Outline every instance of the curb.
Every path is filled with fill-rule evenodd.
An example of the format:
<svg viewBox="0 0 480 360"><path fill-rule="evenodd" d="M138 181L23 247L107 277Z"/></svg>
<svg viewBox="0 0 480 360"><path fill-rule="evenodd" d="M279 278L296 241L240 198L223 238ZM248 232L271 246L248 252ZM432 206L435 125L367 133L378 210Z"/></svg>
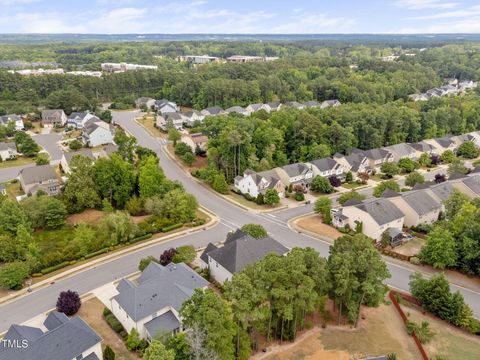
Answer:
<svg viewBox="0 0 480 360"><path fill-rule="evenodd" d="M212 218L209 222L198 228L186 229L182 231L164 236L155 238L145 242L112 252L106 255L55 275L30 286L31 290L36 290L41 289L53 282L64 279L90 269L92 266L96 266L104 264L114 260L124 255L138 251L148 247L153 246L166 241L189 234L207 230L217 225L219 221L216 215L215 215L209 210L203 207L200 208ZM20 297L27 295L28 291L25 288L15 293L0 298L0 306Z"/></svg>

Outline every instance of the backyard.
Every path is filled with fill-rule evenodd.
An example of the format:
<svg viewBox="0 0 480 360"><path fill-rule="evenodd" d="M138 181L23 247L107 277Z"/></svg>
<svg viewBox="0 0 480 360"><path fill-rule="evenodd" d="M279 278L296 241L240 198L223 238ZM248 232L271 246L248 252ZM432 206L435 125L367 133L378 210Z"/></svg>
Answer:
<svg viewBox="0 0 480 360"><path fill-rule="evenodd" d="M417 256L421 249L425 243L425 240L421 238L416 237L411 240L401 245L394 248L393 250L397 253L402 254L408 256Z"/></svg>

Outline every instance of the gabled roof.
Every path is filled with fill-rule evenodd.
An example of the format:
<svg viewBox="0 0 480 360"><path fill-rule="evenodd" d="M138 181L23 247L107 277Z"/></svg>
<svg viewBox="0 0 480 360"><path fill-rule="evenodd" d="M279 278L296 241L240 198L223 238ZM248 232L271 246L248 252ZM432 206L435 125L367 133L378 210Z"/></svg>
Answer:
<svg viewBox="0 0 480 360"><path fill-rule="evenodd" d="M53 311L49 313L47 317L43 323L45 327L49 330L52 330L69 321L69 318L63 313L61 313L57 311Z"/></svg>
<svg viewBox="0 0 480 360"><path fill-rule="evenodd" d="M89 149L81 149L81 150L70 152L65 152L64 155L66 160L69 165L74 156L83 156L88 158L92 160L93 162L95 159L95 158L91 150Z"/></svg>
<svg viewBox="0 0 480 360"><path fill-rule="evenodd" d="M208 253L212 251L217 249L217 245L216 247L213 243L209 243L205 249L202 253L200 257L200 259L206 263L208 263Z"/></svg>
<svg viewBox="0 0 480 360"><path fill-rule="evenodd" d="M316 107L320 106L320 103L319 102L315 100L310 100L312 101L308 101L303 103L307 108Z"/></svg>
<svg viewBox="0 0 480 360"><path fill-rule="evenodd" d="M402 194L402 199L419 215L424 215L437 210L441 209L442 206L440 202L437 201L424 190L419 190L415 191L410 191Z"/></svg>
<svg viewBox="0 0 480 360"><path fill-rule="evenodd" d="M16 114L8 114L10 115L6 115L0 116L0 124L2 124L2 123L6 125L11 121L17 122L15 121L20 121L22 120L21 116L20 116Z"/></svg>
<svg viewBox="0 0 480 360"><path fill-rule="evenodd" d="M471 176L462 181L464 182L463 183L472 191L477 195L480 195L480 176L478 175L475 176Z"/></svg>
<svg viewBox="0 0 480 360"><path fill-rule="evenodd" d="M138 285L131 283L125 282L117 287L118 294L114 298L131 318L135 321L141 320L166 307L169 306L179 311L184 301L190 298L196 288L202 288L208 285L208 282L185 264L181 263L177 264L171 263L167 266L163 266L152 261L143 272L138 281Z"/></svg>
<svg viewBox="0 0 480 360"><path fill-rule="evenodd" d="M75 317L44 333L39 329L22 326L14 325L8 331L4 339L8 339L20 341L24 339L28 340L28 347L7 348L0 345L0 360L37 360L41 359L56 360L60 360L73 359L100 342L101 338L79 317Z"/></svg>
<svg viewBox="0 0 480 360"><path fill-rule="evenodd" d="M9 150L15 150L16 152L16 144L13 142L0 142L0 151Z"/></svg>
<svg viewBox="0 0 480 360"><path fill-rule="evenodd" d="M454 190L454 189L450 182L446 181L448 182L442 182L442 183L431 186L430 189L441 201L445 201L446 200L453 194Z"/></svg>
<svg viewBox="0 0 480 360"><path fill-rule="evenodd" d="M270 102L266 104L272 109L276 109L275 110L279 108L282 104L278 101L273 101L275 102Z"/></svg>
<svg viewBox="0 0 480 360"><path fill-rule="evenodd" d="M55 116L53 117L61 118L61 116L65 114L63 110L64 109L50 109L48 110L43 110L42 113L42 118Z"/></svg>
<svg viewBox="0 0 480 360"><path fill-rule="evenodd" d="M89 135L95 131L99 128L112 132L112 128L111 125L95 117L93 117L86 122L84 127L83 129L83 133Z"/></svg>
<svg viewBox="0 0 480 360"><path fill-rule="evenodd" d="M448 178L449 182L451 180L455 180L462 179L468 176L466 175L461 173L455 172L451 174L450 174Z"/></svg>
<svg viewBox="0 0 480 360"><path fill-rule="evenodd" d="M261 109L264 105L263 103L256 103L254 104L249 104L248 107L250 107L253 111L257 111Z"/></svg>
<svg viewBox="0 0 480 360"><path fill-rule="evenodd" d="M403 213L392 203L389 200L381 198L376 198L367 200L356 206L357 208L369 214L374 220L379 225L383 225L390 222L404 217Z"/></svg>
<svg viewBox="0 0 480 360"><path fill-rule="evenodd" d="M284 255L288 252L288 248L287 248L275 240L268 236L261 239L255 239L248 234L233 241L230 241L222 247L208 253L208 256L212 258L232 274L241 271L248 265L261 260L268 254L273 253L280 255Z"/></svg>
<svg viewBox="0 0 480 360"><path fill-rule="evenodd" d="M73 119L79 119L83 120L88 114L87 112L72 112L68 117L68 119L72 120Z"/></svg>
<svg viewBox="0 0 480 360"><path fill-rule="evenodd" d="M304 105L296 101L290 101L285 103L285 106L290 107L297 108L297 109L305 107L304 106Z"/></svg>
<svg viewBox="0 0 480 360"><path fill-rule="evenodd" d="M47 164L47 165L34 166L25 168L20 171L19 174L22 178L25 184L30 184L44 182L50 180L57 180L57 175L52 165Z"/></svg>
<svg viewBox="0 0 480 360"><path fill-rule="evenodd" d="M435 149L432 145L425 142L426 141L422 141L420 142L412 143L408 144L414 149L421 152L430 152L434 150Z"/></svg>
<svg viewBox="0 0 480 360"><path fill-rule="evenodd" d="M395 154L400 157L408 156L416 152L415 149L408 144L403 143L392 145L383 148Z"/></svg>
<svg viewBox="0 0 480 360"><path fill-rule="evenodd" d="M153 319L144 324L144 325L148 332L152 337L156 335L158 331L164 331L169 333L175 330L180 328L181 324L177 317L173 314L170 310Z"/></svg>
<svg viewBox="0 0 480 360"><path fill-rule="evenodd" d="M211 115L216 115L224 111L223 110L221 107L216 106L214 107L210 107L203 110L205 112L210 114Z"/></svg>
<svg viewBox="0 0 480 360"><path fill-rule="evenodd" d="M340 165L334 160L330 158L322 158L324 159L319 159L311 161L309 162L313 165L320 171L327 171L335 169L335 168Z"/></svg>
<svg viewBox="0 0 480 360"><path fill-rule="evenodd" d="M400 193L397 192L391 189L387 188L388 189L385 189L381 196L383 198L390 198L400 196Z"/></svg>
<svg viewBox="0 0 480 360"><path fill-rule="evenodd" d="M169 120L183 120L183 115L179 113L175 112L171 112L173 113L167 113L166 115L166 119Z"/></svg>
<svg viewBox="0 0 480 360"><path fill-rule="evenodd" d="M232 112L243 114L247 111L246 110L240 106L233 106L231 107L226 109L225 111L228 113L234 113Z"/></svg>
<svg viewBox="0 0 480 360"><path fill-rule="evenodd" d="M450 145L454 144L454 142L450 137L446 136L445 137L437 138L434 139L438 144L444 148L446 148L450 147Z"/></svg>
<svg viewBox="0 0 480 360"><path fill-rule="evenodd" d="M280 167L291 177L302 175L308 173L310 170L308 166L303 163L296 163L287 165Z"/></svg>

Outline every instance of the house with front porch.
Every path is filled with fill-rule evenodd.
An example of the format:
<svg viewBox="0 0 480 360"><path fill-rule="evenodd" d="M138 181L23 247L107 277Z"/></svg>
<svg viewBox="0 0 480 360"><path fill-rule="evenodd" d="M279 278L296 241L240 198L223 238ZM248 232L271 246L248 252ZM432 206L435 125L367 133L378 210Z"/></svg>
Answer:
<svg viewBox="0 0 480 360"><path fill-rule="evenodd" d="M407 143L402 143L393 145L381 148L387 151L391 154L393 158L391 161L396 162L398 162L400 159L407 158L414 160L417 158L417 151Z"/></svg>
<svg viewBox="0 0 480 360"><path fill-rule="evenodd" d="M59 127L64 126L67 122L67 116L63 110L61 109L52 109L50 110L43 110L42 113L42 125L46 127Z"/></svg>
<svg viewBox="0 0 480 360"><path fill-rule="evenodd" d="M163 266L155 262L150 262L136 282L123 278L116 287L116 293L110 300L110 309L129 334L133 328L137 330L141 338L150 341L159 333L169 333L174 334L183 330L181 319L179 314L182 304L191 297L195 289L207 288L208 284L206 280L184 263L173 263Z"/></svg>
<svg viewBox="0 0 480 360"><path fill-rule="evenodd" d="M306 163L305 164L310 167L313 172L313 176L329 177L333 175L338 176L342 175L344 172L344 167L338 162L331 158L325 158L321 159L314 160Z"/></svg>
<svg viewBox="0 0 480 360"><path fill-rule="evenodd" d="M234 188L244 194L248 194L255 199L260 193L265 194L266 190L271 189L275 189L281 198L283 197L286 185L282 182L276 171L272 170L262 171L264 172L257 172L248 169L244 171L244 175L235 177L234 182Z"/></svg>
<svg viewBox="0 0 480 360"><path fill-rule="evenodd" d="M361 153L353 153L349 155L344 155L337 153L332 158L343 166L345 172L351 172L354 178L358 178L358 174L362 173L366 173L368 174L372 173L373 169L369 164L369 161L366 156Z"/></svg>
<svg viewBox="0 0 480 360"><path fill-rule="evenodd" d="M277 174L284 185L288 187L290 185L294 186L296 185L300 185L304 188L307 189L314 175L313 170L307 165L303 163L294 163L282 167L278 167L274 169Z"/></svg>
<svg viewBox="0 0 480 360"><path fill-rule="evenodd" d="M365 157L368 161L368 167L372 169L379 170L381 166L385 163L394 161L394 157L392 153L386 149L382 148L377 148L368 150L364 150L353 148L352 150L352 154L356 154Z"/></svg>

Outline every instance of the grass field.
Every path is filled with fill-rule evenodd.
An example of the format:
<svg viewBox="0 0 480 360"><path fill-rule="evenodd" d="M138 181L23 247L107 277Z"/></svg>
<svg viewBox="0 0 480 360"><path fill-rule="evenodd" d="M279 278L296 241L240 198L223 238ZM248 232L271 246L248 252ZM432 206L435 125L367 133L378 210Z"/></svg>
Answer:
<svg viewBox="0 0 480 360"><path fill-rule="evenodd" d="M166 134L154 126L155 122L155 116L153 115L146 115L148 116L136 118L138 119L136 120L145 127L149 132L155 136L160 137L166 137Z"/></svg>
<svg viewBox="0 0 480 360"><path fill-rule="evenodd" d="M342 186L343 187L347 189L356 189L360 187L367 186L363 184L358 184L355 182L351 182L353 183L343 183Z"/></svg>
<svg viewBox="0 0 480 360"><path fill-rule="evenodd" d="M429 357L434 359L438 356L443 356L443 358L450 360L471 360L480 358L480 337L472 335L452 326L438 318L428 314L422 314L422 312L414 308L402 304L402 308L409 318L411 320L417 323L424 321L428 321L431 329L435 332L435 335L430 343L423 345Z"/></svg>
<svg viewBox="0 0 480 360"><path fill-rule="evenodd" d="M17 157L17 159L13 160L9 160L0 162L0 169L5 168L20 166L34 163L34 158L25 157L23 156L19 156L21 157Z"/></svg>
<svg viewBox="0 0 480 360"><path fill-rule="evenodd" d="M331 239L335 239L343 235L342 233L337 230L332 226L323 223L320 215L312 215L301 218L294 223L300 228L317 234L322 235Z"/></svg>

